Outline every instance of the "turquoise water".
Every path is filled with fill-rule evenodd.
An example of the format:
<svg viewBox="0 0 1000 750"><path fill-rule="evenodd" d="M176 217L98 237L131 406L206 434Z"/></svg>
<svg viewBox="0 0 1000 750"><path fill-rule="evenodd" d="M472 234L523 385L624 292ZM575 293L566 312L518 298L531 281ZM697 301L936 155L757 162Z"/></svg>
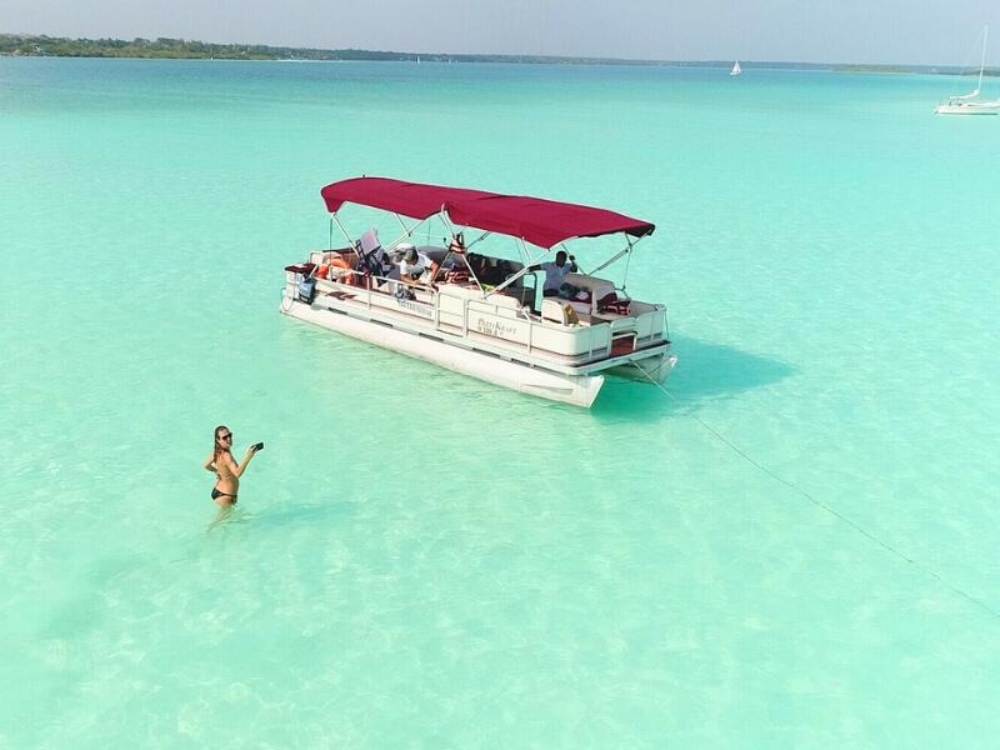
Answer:
<svg viewBox="0 0 1000 750"><path fill-rule="evenodd" d="M1000 193L1000 118L938 118L930 110L957 82L943 78L752 71L733 81L721 70L540 66L155 62L0 58L0 287L2 294L0 577L0 747L638 748L643 747L988 747L1000 729L1000 640L998 446L1000 417L994 208ZM329 241L321 185L365 173L604 205L659 225L631 262L629 292L668 304L680 364L665 393L644 384L609 384L591 412L531 399L309 327L277 314L283 267ZM237 511L218 523L204 462L216 423L232 426L239 455L254 440L268 443L246 475Z"/></svg>

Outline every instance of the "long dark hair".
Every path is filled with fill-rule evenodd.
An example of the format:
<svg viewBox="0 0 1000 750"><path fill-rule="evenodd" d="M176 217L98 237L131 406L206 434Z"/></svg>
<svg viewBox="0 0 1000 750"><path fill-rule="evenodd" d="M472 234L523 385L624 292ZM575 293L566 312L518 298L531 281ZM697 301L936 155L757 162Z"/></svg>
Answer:
<svg viewBox="0 0 1000 750"><path fill-rule="evenodd" d="M213 451L214 459L217 459L221 452L229 449L224 449L220 448L220 441L219 437L221 432L225 431L231 433L230 429L224 425L220 425L215 428L214 435L214 447Z"/></svg>

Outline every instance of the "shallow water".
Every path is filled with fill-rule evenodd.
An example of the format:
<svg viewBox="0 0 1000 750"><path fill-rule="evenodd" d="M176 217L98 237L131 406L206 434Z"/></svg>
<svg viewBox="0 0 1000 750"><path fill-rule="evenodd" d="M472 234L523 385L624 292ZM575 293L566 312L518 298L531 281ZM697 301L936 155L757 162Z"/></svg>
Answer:
<svg viewBox="0 0 1000 750"><path fill-rule="evenodd" d="M734 81L722 70L552 66L159 62L0 58L0 285L5 303L0 331L0 441L6 460L0 492L0 603L7 614L0 628L0 747L666 747L985 747L1000 728L997 468L996 258L990 206L998 198L998 118L938 118L930 110L957 82L946 78L751 71ZM680 363L665 392L640 384L610 383L590 412L535 400L318 330L277 314L283 267L329 241L321 185L363 173L599 204L658 224L629 267L629 292L668 304ZM220 521L208 496L213 478L201 469L216 423L233 427L239 454L258 439L268 444L247 473L237 509Z"/></svg>

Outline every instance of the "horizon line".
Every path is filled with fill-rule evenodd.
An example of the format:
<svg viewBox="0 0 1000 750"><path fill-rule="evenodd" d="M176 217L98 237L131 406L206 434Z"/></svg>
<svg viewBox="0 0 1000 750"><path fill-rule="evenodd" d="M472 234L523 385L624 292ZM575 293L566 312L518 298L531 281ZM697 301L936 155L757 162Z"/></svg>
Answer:
<svg viewBox="0 0 1000 750"><path fill-rule="evenodd" d="M609 57L596 55L561 55L526 53L503 53L481 52L472 53L424 52L367 49L356 47L328 48L235 42L227 43L168 37L123 39L110 37L95 38L85 37L58 37L45 34L0 32L0 39L17 40L27 43L47 42L85 44L107 44L127 46L139 44L157 47L162 50L169 50L168 44L199 45L210 48L253 50L272 56L278 61L296 59L281 55L294 52L333 55L371 55L418 59L426 56L428 62L437 62L442 60L468 62L533 60L582 64L661 65L701 65L712 67L731 64L736 59L743 65L771 67L805 66L815 68L912 69L931 71L962 71L966 67L954 64L910 63L813 62L798 60L756 60L748 58L717 59L678 59ZM111 56L100 54L56 54L33 50L28 52L17 50L11 53L0 52L0 56L39 56L64 57L149 59L140 55ZM317 62L357 61L351 60L319 58ZM165 58L168 59L208 59L207 57L191 58ZM404 60L370 59L375 62Z"/></svg>

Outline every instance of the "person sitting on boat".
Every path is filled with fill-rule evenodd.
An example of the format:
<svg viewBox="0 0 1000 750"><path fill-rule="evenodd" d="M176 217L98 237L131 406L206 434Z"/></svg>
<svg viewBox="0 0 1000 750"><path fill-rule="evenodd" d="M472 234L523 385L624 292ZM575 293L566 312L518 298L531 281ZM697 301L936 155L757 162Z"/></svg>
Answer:
<svg viewBox="0 0 1000 750"><path fill-rule="evenodd" d="M425 273L429 271L431 280L437 274L438 264L411 245L404 253L399 265L400 277L403 282L408 285L414 285L418 283Z"/></svg>
<svg viewBox="0 0 1000 750"><path fill-rule="evenodd" d="M543 287L543 297L558 296L567 275L578 270L574 256L570 256L563 250L558 250L554 262L543 263L530 266L529 270L534 271L543 270L546 275Z"/></svg>
<svg viewBox="0 0 1000 750"><path fill-rule="evenodd" d="M508 265L504 260L474 253L470 253L469 258L470 268L480 284L488 286L497 286L506 280L508 273Z"/></svg>

